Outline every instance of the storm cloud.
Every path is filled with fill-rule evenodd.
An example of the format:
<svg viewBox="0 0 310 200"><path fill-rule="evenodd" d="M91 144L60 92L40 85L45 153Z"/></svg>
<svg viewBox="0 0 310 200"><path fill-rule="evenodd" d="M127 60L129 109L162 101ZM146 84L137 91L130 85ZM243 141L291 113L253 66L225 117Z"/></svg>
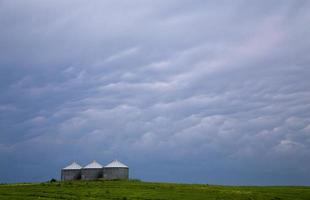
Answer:
<svg viewBox="0 0 310 200"><path fill-rule="evenodd" d="M59 177L59 169L74 160L83 165L94 159L104 164L116 157L131 167L131 177L157 181L195 182L225 184L310 184L310 56L310 2L306 1L218 1L186 0L182 1L120 0L109 1L95 0L91 1L75 0L58 1L46 0L41 1L33 0L22 1L1 0L0 8L0 182L43 181L53 177Z"/></svg>

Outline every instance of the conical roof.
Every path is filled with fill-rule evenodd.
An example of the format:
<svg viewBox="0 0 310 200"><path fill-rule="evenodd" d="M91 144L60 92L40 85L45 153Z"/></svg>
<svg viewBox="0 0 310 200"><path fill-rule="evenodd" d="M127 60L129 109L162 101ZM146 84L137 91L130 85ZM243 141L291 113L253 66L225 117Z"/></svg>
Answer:
<svg viewBox="0 0 310 200"><path fill-rule="evenodd" d="M62 169L66 170L77 169L81 169L82 167L78 164L75 162L73 162L73 163Z"/></svg>
<svg viewBox="0 0 310 200"><path fill-rule="evenodd" d="M85 168L83 169L88 168L103 168L103 166L94 160L95 161L93 161L89 164L82 168Z"/></svg>
<svg viewBox="0 0 310 200"><path fill-rule="evenodd" d="M113 160L112 162L105 166L105 168L127 168L129 167L117 160Z"/></svg>

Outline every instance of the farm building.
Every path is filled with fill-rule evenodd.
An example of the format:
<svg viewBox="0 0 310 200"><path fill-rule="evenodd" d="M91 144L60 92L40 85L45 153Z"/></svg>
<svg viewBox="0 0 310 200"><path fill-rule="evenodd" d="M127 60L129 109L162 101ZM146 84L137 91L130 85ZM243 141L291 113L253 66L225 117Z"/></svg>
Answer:
<svg viewBox="0 0 310 200"><path fill-rule="evenodd" d="M82 168L81 173L81 179L86 180L93 180L98 178L102 178L103 168L103 166L94 160L94 161Z"/></svg>
<svg viewBox="0 0 310 200"><path fill-rule="evenodd" d="M75 162L73 162L73 163L66 167L61 170L61 180L76 180L81 178L81 171L82 167L78 164Z"/></svg>
<svg viewBox="0 0 310 200"><path fill-rule="evenodd" d="M106 179L128 179L129 175L129 167L117 160L113 160L113 161L104 167L103 172L103 178Z"/></svg>
<svg viewBox="0 0 310 200"><path fill-rule="evenodd" d="M109 179L109 180L114 179L128 179L129 177L129 167L117 160L114 160L110 163L104 167L100 164L94 160L90 163L84 167L81 167L78 163L74 162L70 165L62 169L61 170L61 180L76 180L80 179L85 180L92 180L100 178Z"/></svg>

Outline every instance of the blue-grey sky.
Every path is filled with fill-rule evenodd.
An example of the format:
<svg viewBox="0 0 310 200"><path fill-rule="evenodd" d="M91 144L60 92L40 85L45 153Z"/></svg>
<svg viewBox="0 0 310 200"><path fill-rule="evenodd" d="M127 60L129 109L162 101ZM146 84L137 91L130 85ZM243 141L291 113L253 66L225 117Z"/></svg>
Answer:
<svg viewBox="0 0 310 200"><path fill-rule="evenodd" d="M0 0L0 182L44 181L54 177L59 178L60 169L75 160L83 166L94 159L104 165L116 157L130 167L131 177L147 180L225 184L310 184L310 2L306 0L279 1L241 0L230 1L182 0L112 0L66 0L62 1L48 0Z"/></svg>

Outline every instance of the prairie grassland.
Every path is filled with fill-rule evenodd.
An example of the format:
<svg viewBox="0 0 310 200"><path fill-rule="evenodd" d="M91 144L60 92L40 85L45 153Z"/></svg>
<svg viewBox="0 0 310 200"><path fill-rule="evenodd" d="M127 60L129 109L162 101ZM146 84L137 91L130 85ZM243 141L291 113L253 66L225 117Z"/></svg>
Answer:
<svg viewBox="0 0 310 200"><path fill-rule="evenodd" d="M198 184L159 183L135 181L110 181L98 180L96 181L76 181L45 183L7 184L0 184L0 199L14 199L18 200L43 199L45 200L50 199L101 199L126 200L134 199L161 200L209 200L281 200L310 200L310 187L306 186L226 186Z"/></svg>

